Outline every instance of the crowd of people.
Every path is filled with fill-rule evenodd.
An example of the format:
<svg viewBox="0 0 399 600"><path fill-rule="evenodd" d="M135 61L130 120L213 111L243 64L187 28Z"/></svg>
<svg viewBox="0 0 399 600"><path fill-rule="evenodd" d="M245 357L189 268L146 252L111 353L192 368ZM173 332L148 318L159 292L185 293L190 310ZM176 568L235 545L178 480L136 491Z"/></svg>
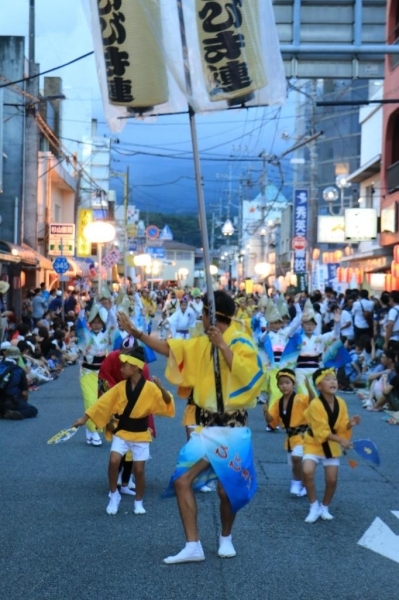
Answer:
<svg viewBox="0 0 399 600"><path fill-rule="evenodd" d="M37 416L37 411L28 401L29 385L53 380L66 366L80 362L79 377L85 412L73 425L85 427L87 446L102 446L104 436L112 442L108 471L109 491L108 514L117 514L122 494L134 496L134 514L146 514L143 501L145 489L145 466L155 432L154 415L171 417L175 416L175 400L159 379L150 377L148 366L159 353L167 358L165 377L170 384L177 386L177 396L186 402L182 423L188 435L165 495L176 495L187 541L180 553L165 558L165 564L200 561L205 559L198 532L194 491L211 491L216 484L221 506L221 530L218 553L221 558L235 556L231 533L236 514L251 499L257 488L247 410L262 403L267 432L285 429L285 449L292 474L289 492L294 498L307 496L311 505L305 521L331 520L330 505L336 489L340 454L350 447L351 429L360 424L360 415L349 416L345 401L336 394L340 391L357 393L366 410L399 409L399 292L383 293L380 298L370 297L366 290L349 290L342 295L327 287L323 293L284 295L271 288L261 294L215 292L215 322L211 322L209 297L198 289L140 290L132 285L115 293L105 283L97 295L70 288L64 296L57 289L47 296L42 288L28 294L21 322L4 331L1 351L5 358L0 365L0 414L4 419L19 419ZM326 484L321 504L317 500L314 477L317 464L324 466Z"/></svg>

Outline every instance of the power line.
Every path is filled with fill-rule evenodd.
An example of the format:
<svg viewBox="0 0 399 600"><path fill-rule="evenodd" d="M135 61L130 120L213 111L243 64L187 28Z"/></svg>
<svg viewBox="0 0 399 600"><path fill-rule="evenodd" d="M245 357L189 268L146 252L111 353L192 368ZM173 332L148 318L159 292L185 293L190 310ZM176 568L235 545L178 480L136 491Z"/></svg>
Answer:
<svg viewBox="0 0 399 600"><path fill-rule="evenodd" d="M17 84L22 83L41 76L59 69L63 68L81 60L95 53L92 51L87 53L68 62L34 75L0 85L0 88L5 88Z"/></svg>

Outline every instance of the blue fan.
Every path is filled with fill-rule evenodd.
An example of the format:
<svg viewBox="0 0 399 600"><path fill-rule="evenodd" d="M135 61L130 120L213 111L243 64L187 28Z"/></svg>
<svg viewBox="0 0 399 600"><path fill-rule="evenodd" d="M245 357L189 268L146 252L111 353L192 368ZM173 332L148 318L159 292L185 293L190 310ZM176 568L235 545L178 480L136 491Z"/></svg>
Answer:
<svg viewBox="0 0 399 600"><path fill-rule="evenodd" d="M380 458L378 450L375 444L371 440L367 439L360 439L352 442L353 448L359 456L377 466L381 465L380 464Z"/></svg>

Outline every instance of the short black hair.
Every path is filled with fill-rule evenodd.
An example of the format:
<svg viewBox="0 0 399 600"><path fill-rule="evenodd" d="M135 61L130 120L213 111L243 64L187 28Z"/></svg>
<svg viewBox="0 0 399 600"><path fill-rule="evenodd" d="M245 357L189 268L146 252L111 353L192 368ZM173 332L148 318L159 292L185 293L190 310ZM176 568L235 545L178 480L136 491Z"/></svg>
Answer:
<svg viewBox="0 0 399 600"><path fill-rule="evenodd" d="M363 299L368 299L369 295L369 294L368 290L363 289L361 290L360 291L360 297Z"/></svg>
<svg viewBox="0 0 399 600"><path fill-rule="evenodd" d="M384 350L383 353L388 358L393 361L395 361L395 358L396 356L394 351L390 349L386 349L388 350Z"/></svg>
<svg viewBox="0 0 399 600"><path fill-rule="evenodd" d="M234 316L235 310L235 303L232 297L225 292L220 290L214 292L214 297L216 313L216 321L230 325L232 317ZM206 314L209 314L208 294L205 294L203 301L204 303L203 309Z"/></svg>
<svg viewBox="0 0 399 600"><path fill-rule="evenodd" d="M390 294L390 298L392 299L395 304L399 304L399 291L392 291Z"/></svg>

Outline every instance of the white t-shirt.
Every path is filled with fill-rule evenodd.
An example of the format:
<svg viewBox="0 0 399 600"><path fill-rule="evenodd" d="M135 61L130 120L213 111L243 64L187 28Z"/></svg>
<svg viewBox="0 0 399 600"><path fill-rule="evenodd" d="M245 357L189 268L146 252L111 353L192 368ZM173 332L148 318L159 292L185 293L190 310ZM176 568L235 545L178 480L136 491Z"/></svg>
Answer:
<svg viewBox="0 0 399 600"><path fill-rule="evenodd" d="M396 306L389 309L387 321L389 322L390 321L394 323L391 336L390 339L395 341L399 341L399 306Z"/></svg>
<svg viewBox="0 0 399 600"><path fill-rule="evenodd" d="M359 300L353 303L352 313L354 320L354 324L357 328L364 329L369 328L369 325L366 320L364 316L364 311L368 311L372 313L374 312L374 301L361 298L363 299Z"/></svg>
<svg viewBox="0 0 399 600"><path fill-rule="evenodd" d="M343 310L341 314L341 325L345 324L349 322L351 323L347 327L341 328L341 335L346 337L350 339L354 339L354 329L352 316L350 312L346 310Z"/></svg>

